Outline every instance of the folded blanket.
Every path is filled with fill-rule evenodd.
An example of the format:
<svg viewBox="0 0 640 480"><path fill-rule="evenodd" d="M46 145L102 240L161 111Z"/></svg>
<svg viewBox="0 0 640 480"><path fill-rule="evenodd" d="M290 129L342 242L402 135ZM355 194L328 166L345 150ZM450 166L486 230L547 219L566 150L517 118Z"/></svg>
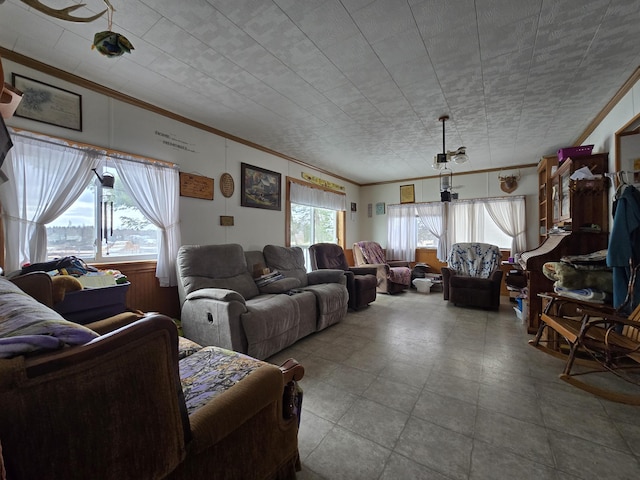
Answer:
<svg viewBox="0 0 640 480"><path fill-rule="evenodd" d="M590 288L573 290L555 285L554 288L555 293L559 295L574 299L586 301L594 303L609 303L610 297L606 292Z"/></svg>
<svg viewBox="0 0 640 480"><path fill-rule="evenodd" d="M607 269L606 261L607 249L603 249L592 253L581 255L569 255L561 257L561 262L566 263L577 269Z"/></svg>

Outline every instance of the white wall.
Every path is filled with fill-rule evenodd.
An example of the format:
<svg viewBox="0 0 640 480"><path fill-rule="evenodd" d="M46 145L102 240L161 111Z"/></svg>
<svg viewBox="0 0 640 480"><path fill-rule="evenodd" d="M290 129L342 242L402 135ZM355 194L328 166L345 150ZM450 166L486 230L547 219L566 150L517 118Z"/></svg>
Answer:
<svg viewBox="0 0 640 480"><path fill-rule="evenodd" d="M285 244L285 221L284 206L280 212L240 206L240 164L244 162L281 173L283 202L286 175L300 179L302 171L345 186L348 206L352 201L357 204L357 213L347 212L347 249L356 241L367 239L377 241L385 246L387 241L387 215L376 215L376 204L382 202L386 205L400 202L400 185L415 184L416 202L439 201L439 180L437 176L373 186L360 187L301 165L136 107L46 75L17 63L5 60L5 81L10 82L12 72L60 87L82 95L83 131L79 132L17 117L7 121L9 125L73 140L176 163L181 171L215 178L214 201L181 197L180 210L183 243L239 243L248 249L260 248L268 243ZM609 151L610 171L614 169L615 149L615 132L640 113L640 85L636 84L586 140L584 144L595 144L594 153ZM508 195L500 190L496 172L473 174L460 173L454 175L453 189L461 199ZM538 225L537 173L535 168L520 169L522 177L517 190L510 195L526 195L528 229L527 234L528 248L537 247ZM228 200L219 191L219 177L226 172L230 173L235 181L235 192ZM186 148L175 148L162 143L162 138L157 132L170 135ZM233 215L235 226L223 227L218 224L220 215ZM430 165L425 165L424 171L416 174L434 175ZM519 159L518 164L534 163L538 159ZM367 205L372 204L372 216L368 218Z"/></svg>
<svg viewBox="0 0 640 480"><path fill-rule="evenodd" d="M181 172L191 173L214 178L214 201L184 197L180 197L180 216L183 244L198 244L238 243L247 249L260 249L267 244L285 245L285 178L289 176L298 179L305 172L345 187L347 205L354 201L358 206L358 213L347 213L347 246L360 239L359 230L362 217L366 213L359 198L360 190L358 186L274 155L250 147L135 106L119 101L41 73L17 63L4 60L5 81L10 82L12 72L80 94L82 98L83 128L81 132L54 126L15 116L6 123L11 126L37 132L178 164ZM240 175L242 162L280 173L282 180L282 207L280 211L240 207ZM234 194L227 200L219 190L219 179L225 171L232 175L235 185ZM234 216L234 226L219 226L221 215ZM163 143L168 138L170 143L179 144L180 148Z"/></svg>
<svg viewBox="0 0 640 480"><path fill-rule="evenodd" d="M458 193L460 199L525 195L527 223L530 227L527 231L527 244L530 249L538 245L538 180L536 168L531 167L511 170L503 170L502 175L516 174L519 170L521 177L517 189L509 195L500 189L498 178L498 172L472 173L461 173L453 175L453 192ZM387 242L387 215L376 215L375 209L376 203L395 204L400 203L400 185L414 184L415 190L416 202L427 202L440 201L439 177L435 176L416 180L404 181L380 185L375 185L362 187L360 196L363 204L373 203L373 217L362 219L361 228L362 240L374 240L385 246ZM431 165L425 165L424 174L433 175Z"/></svg>
<svg viewBox="0 0 640 480"><path fill-rule="evenodd" d="M622 128L636 116L640 113L640 83L636 83L632 88L618 103L585 141L584 144L594 144L594 153L598 153L609 152L609 171L614 172L616 154L615 133ZM629 168L629 165L623 165L623 168Z"/></svg>

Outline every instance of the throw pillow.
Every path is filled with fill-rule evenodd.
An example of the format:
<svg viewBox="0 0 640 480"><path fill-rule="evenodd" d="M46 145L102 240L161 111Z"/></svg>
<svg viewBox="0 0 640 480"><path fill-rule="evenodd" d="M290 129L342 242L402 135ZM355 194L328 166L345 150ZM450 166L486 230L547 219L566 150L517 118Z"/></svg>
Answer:
<svg viewBox="0 0 640 480"><path fill-rule="evenodd" d="M60 348L65 345L79 345L84 344L99 336L97 333L81 325L66 320L56 312L32 298L7 279L0 277L0 339L10 339L5 341L5 357L42 349ZM56 341L41 338L42 336L53 337Z"/></svg>

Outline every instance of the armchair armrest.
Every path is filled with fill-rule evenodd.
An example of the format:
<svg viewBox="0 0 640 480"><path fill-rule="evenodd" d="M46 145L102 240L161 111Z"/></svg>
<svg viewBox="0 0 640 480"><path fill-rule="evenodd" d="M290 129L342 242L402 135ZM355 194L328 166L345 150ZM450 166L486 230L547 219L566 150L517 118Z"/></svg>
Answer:
<svg viewBox="0 0 640 480"><path fill-rule="evenodd" d="M295 382L301 380L304 375L304 368L295 360L290 358L279 367L266 363L236 384L193 412L190 417L191 429L193 436L193 440L190 446L192 452L202 452L223 439L270 404L282 405L277 412L282 412L284 424L283 428L296 428L298 424L290 421L294 415L294 408Z"/></svg>
<svg viewBox="0 0 640 480"><path fill-rule="evenodd" d="M33 272L22 275L18 275L9 279L26 293L41 303L49 307L53 307L52 282L51 278L46 272Z"/></svg>
<svg viewBox="0 0 640 480"><path fill-rule="evenodd" d="M365 275L369 274L372 275L376 275L378 270L374 267L360 266L356 267L349 267L349 271L356 275Z"/></svg>
<svg viewBox="0 0 640 480"><path fill-rule="evenodd" d="M382 272L386 274L389 272L390 265L386 263L382 264L366 264L366 266L370 268L374 268L376 270L376 274Z"/></svg>
<svg viewBox="0 0 640 480"><path fill-rule="evenodd" d="M340 269L321 269L313 271L307 273L307 279L309 285L313 285L325 283L343 283L345 271Z"/></svg>
<svg viewBox="0 0 640 480"><path fill-rule="evenodd" d="M455 271L447 267L441 267L441 272L443 283L443 299L448 301L450 296L449 289L450 278L455 275Z"/></svg>
<svg viewBox="0 0 640 480"><path fill-rule="evenodd" d="M130 324L144 317L144 315L136 312L124 312L113 316L83 325L101 335L103 335Z"/></svg>
<svg viewBox="0 0 640 480"><path fill-rule="evenodd" d="M186 296L185 300L206 299L216 300L225 302L236 301L244 304L247 302L241 294L233 290L217 288L205 288L203 289L195 290Z"/></svg>
<svg viewBox="0 0 640 480"><path fill-rule="evenodd" d="M283 375L283 379L285 384L283 395L283 418L288 419L301 412L297 412L298 406L298 390L296 382L302 379L304 375L304 367L298 363L295 359L289 358L279 367Z"/></svg>
<svg viewBox="0 0 640 480"><path fill-rule="evenodd" d="M408 267L410 266L408 261L402 260L388 260L387 263L390 267Z"/></svg>
<svg viewBox="0 0 640 480"><path fill-rule="evenodd" d="M0 362L2 385L0 389L0 429L3 433L2 448L7 469L17 478L93 478L97 471L106 478L162 478L169 474L185 456L188 425L179 381L177 353L177 332L172 320L166 316L154 315L98 338L88 344L26 358L20 357ZM32 455L36 451L46 451L48 455Z"/></svg>
<svg viewBox="0 0 640 480"><path fill-rule="evenodd" d="M493 282L501 282L503 274L503 271L500 269L496 269L490 274L489 279L490 280Z"/></svg>
<svg viewBox="0 0 640 480"><path fill-rule="evenodd" d="M266 363L231 387L221 393L191 414L189 418L193 437L190 446L190 453L200 453L219 442L261 411L272 404L278 405L278 416L282 410L282 406L284 386L283 374L277 366Z"/></svg>

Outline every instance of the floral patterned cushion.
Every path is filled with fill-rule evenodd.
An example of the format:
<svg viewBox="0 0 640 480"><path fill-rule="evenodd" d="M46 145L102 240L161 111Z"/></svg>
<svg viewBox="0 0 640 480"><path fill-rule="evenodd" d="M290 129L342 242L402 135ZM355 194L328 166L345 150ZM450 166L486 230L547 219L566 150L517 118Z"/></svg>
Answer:
<svg viewBox="0 0 640 480"><path fill-rule="evenodd" d="M192 413L215 397L234 385L252 372L266 363L240 353L213 346L208 346L180 360L179 365L181 382L188 414Z"/></svg>
<svg viewBox="0 0 640 480"><path fill-rule="evenodd" d="M179 335L178 340L178 358L182 359L204 348L199 344Z"/></svg>

